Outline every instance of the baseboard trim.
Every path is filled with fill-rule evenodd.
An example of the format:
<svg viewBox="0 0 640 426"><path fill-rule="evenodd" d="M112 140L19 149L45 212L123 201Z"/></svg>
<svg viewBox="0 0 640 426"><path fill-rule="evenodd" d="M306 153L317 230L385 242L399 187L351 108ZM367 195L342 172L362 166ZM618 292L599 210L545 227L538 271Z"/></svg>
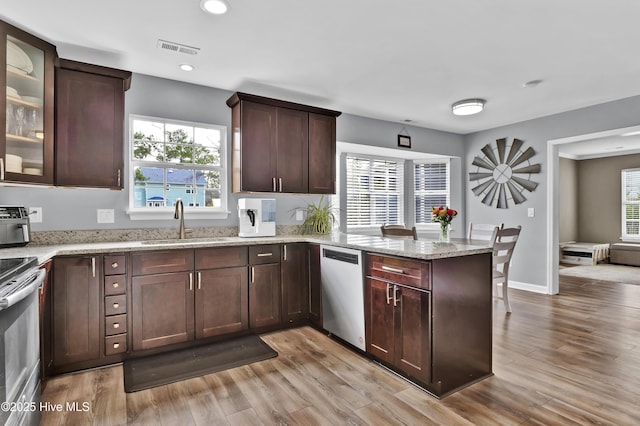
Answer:
<svg viewBox="0 0 640 426"><path fill-rule="evenodd" d="M517 289L536 293L543 294L549 294L547 286L542 286L529 283L509 280L509 288Z"/></svg>

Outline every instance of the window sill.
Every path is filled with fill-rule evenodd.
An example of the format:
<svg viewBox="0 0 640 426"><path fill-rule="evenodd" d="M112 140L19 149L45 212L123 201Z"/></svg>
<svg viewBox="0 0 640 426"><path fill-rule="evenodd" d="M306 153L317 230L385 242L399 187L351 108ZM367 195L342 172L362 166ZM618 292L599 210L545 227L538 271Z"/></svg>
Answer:
<svg viewBox="0 0 640 426"><path fill-rule="evenodd" d="M173 219L174 215L174 208L159 208L157 209L130 209L126 212L129 216L131 220L164 220ZM192 210L185 208L184 213L185 220L212 219L228 219L230 212L221 210L211 211Z"/></svg>

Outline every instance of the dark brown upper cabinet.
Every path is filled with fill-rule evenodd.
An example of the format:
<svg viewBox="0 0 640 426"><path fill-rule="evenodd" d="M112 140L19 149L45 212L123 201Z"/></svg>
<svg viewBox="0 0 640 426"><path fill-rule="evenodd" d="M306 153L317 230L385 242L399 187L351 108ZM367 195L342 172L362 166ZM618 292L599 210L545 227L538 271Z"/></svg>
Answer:
<svg viewBox="0 0 640 426"><path fill-rule="evenodd" d="M130 86L131 72L61 59L56 70L56 145L55 184L61 186L90 187L122 189L124 184L124 93Z"/></svg>
<svg viewBox="0 0 640 426"><path fill-rule="evenodd" d="M5 136L0 136L0 181L23 183L52 184L54 180L54 66L57 56L56 47L0 20L0 64L5 71L1 73L0 99L4 101L4 107L0 107L0 122L5 123Z"/></svg>
<svg viewBox="0 0 640 426"><path fill-rule="evenodd" d="M232 110L232 192L273 192L322 194L335 193L336 118L342 113L334 111L238 92L227 100L227 104Z"/></svg>

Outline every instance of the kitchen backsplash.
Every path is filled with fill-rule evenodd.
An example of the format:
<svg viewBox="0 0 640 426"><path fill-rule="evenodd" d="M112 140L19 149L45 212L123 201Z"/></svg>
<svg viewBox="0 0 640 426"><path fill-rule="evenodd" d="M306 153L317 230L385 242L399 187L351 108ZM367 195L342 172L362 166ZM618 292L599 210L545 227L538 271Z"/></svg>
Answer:
<svg viewBox="0 0 640 426"><path fill-rule="evenodd" d="M139 229L101 230L76 230L54 231L35 231L31 233L31 245L39 245L80 244L95 242L106 242L139 241L173 239L177 238L178 228L141 228ZM192 232L187 235L187 238L204 238L233 237L238 235L238 229L236 225L232 227L214 227L192 228ZM291 235L300 233L300 225L280 225L276 227L276 235Z"/></svg>

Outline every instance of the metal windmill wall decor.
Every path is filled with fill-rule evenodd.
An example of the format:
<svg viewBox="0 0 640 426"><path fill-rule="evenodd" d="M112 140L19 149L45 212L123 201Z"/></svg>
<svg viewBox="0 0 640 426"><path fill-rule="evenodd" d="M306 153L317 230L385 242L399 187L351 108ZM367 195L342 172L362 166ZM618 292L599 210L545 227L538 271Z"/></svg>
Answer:
<svg viewBox="0 0 640 426"><path fill-rule="evenodd" d="M489 143L481 149L483 156L475 156L472 165L476 167L476 172L469 172L469 181L478 183L471 191L477 196L482 196L482 203L489 206L495 206L500 209L508 209L510 200L517 205L527 200L523 193L525 191L533 192L539 184L531 179L531 175L541 172L541 164L531 164L531 159L536 153L533 148L529 147L523 150L524 141L515 138L508 148L506 138L496 139L496 147L491 147Z"/></svg>

